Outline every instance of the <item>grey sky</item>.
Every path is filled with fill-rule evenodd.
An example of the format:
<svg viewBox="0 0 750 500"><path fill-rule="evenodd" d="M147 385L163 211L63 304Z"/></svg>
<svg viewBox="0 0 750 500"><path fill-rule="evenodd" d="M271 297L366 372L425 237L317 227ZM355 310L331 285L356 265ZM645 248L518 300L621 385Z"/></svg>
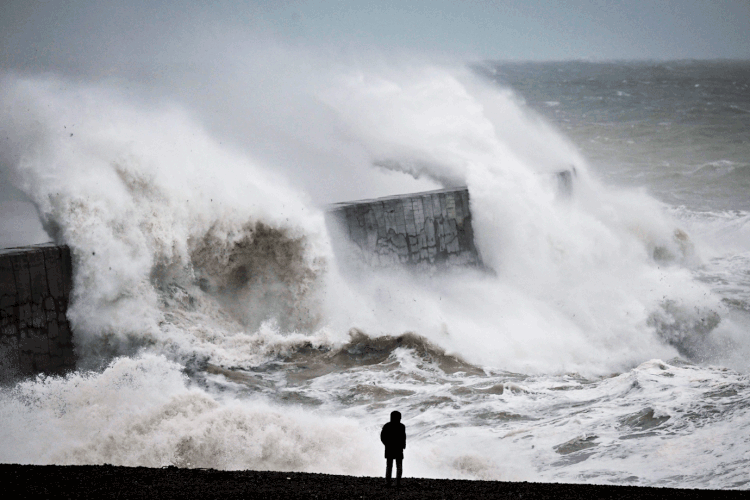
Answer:
<svg viewBox="0 0 750 500"><path fill-rule="evenodd" d="M156 57L161 50L175 47L193 35L208 36L234 31L240 36L257 40L272 39L322 48L373 49L447 55L461 58L542 60L575 59L597 59L750 58L750 1L741 0L692 1L688 0L598 1L589 0L457 1L436 0L423 2L358 0L352 1L333 0L256 2L250 1L190 2L94 1L5 1L0 8L0 55L5 67L70 68L88 64L91 59L109 58L116 64Z"/></svg>
<svg viewBox="0 0 750 500"><path fill-rule="evenodd" d="M334 43L369 44L392 48L407 48L426 51L443 51L481 58L545 60L578 58L609 59L750 57L750 39L748 27L750 20L750 1L589 1L575 0L561 1L539 0L511 1L453 1L437 0L430 2L343 2L337 1L293 2L269 15L277 29L306 40L325 40Z"/></svg>
<svg viewBox="0 0 750 500"><path fill-rule="evenodd" d="M135 99L176 100L196 111L207 126L222 137L244 144L256 155L272 164L311 165L316 154L320 164L333 165L338 161L330 152L310 151L310 144L294 144L294 138L305 137L315 144L314 132L298 133L299 113L310 115L321 112L301 97L308 82L298 80L319 73L323 65L344 60L430 60L461 64L484 59L506 60L735 58L750 59L750 0L683 1L585 1L581 0L463 1L282 0L273 2L220 0L212 2L91 0L65 1L4 0L0 5L0 77L8 70L34 75L54 73L72 83L83 81L111 82ZM45 240L33 207L11 181L11 165L0 163L0 246ZM319 178L322 171L301 170L295 178ZM344 194L319 193L318 199L331 201ZM325 117L314 116L316 123L325 123ZM347 191L348 196L365 196L358 192ZM331 169L331 187L337 171ZM26 229L23 221L34 221Z"/></svg>

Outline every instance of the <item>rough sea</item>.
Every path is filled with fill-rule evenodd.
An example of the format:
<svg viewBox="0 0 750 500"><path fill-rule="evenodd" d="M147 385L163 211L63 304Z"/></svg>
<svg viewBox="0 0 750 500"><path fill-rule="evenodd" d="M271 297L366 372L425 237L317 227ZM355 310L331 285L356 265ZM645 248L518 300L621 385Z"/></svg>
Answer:
<svg viewBox="0 0 750 500"><path fill-rule="evenodd" d="M378 429L398 409L407 428L404 476L746 489L750 483L750 62L626 62L484 63L471 66L422 64L324 68L308 80L284 71L253 107L233 102L243 123L252 121L260 139L243 141L230 119L219 126L205 103L223 90L200 88L206 99L139 93L118 81L80 82L54 76L4 75L0 82L1 160L12 168L16 185L35 204L49 237L72 248L75 272L70 317L80 368L64 377L39 377L0 388L0 463L103 464L301 471L380 476L385 467ZM487 269L453 267L446 270L372 269L335 252L325 220L325 204L345 200L317 195L308 186L345 185L364 197L468 185L476 244ZM575 169L570 194L560 193L555 171Z"/></svg>

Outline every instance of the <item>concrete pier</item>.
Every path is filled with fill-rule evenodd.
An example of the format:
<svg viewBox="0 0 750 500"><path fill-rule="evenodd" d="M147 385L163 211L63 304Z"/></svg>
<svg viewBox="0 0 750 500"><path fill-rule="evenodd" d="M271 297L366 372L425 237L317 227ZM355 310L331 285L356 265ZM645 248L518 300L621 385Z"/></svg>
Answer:
<svg viewBox="0 0 750 500"><path fill-rule="evenodd" d="M328 207L329 226L354 245L347 245L368 264L378 267L383 267L401 264L421 266L426 265L481 265L481 259L475 245L469 205L468 188L453 188L367 200L334 204Z"/></svg>
<svg viewBox="0 0 750 500"><path fill-rule="evenodd" d="M72 269L69 247L49 245L0 250L0 381L38 373L59 373L76 366L70 327L66 315L72 282Z"/></svg>

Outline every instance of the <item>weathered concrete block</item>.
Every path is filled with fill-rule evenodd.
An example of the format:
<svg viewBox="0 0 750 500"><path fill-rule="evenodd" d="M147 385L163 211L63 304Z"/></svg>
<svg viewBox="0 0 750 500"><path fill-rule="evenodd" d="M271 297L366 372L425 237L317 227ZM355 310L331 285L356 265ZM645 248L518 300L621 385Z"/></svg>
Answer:
<svg viewBox="0 0 750 500"><path fill-rule="evenodd" d="M421 234L424 230L425 218L423 206L421 197L416 197L411 200L413 207L413 211L416 230L417 234Z"/></svg>
<svg viewBox="0 0 750 500"><path fill-rule="evenodd" d="M430 195L423 195L421 197L424 214L425 221L434 217L433 213L433 209L432 196Z"/></svg>
<svg viewBox="0 0 750 500"><path fill-rule="evenodd" d="M46 312L41 302L39 303L33 302L31 306L31 326L37 329L42 328L46 323Z"/></svg>
<svg viewBox="0 0 750 500"><path fill-rule="evenodd" d="M438 219L442 217L442 211L441 207L440 198L438 194L433 194L431 195L433 210L433 217L434 219Z"/></svg>
<svg viewBox="0 0 750 500"><path fill-rule="evenodd" d="M32 305L29 298L28 302L22 303L18 306L18 322L20 328L24 328L32 325Z"/></svg>
<svg viewBox="0 0 750 500"><path fill-rule="evenodd" d="M449 218L447 226L446 237L447 240L446 245L446 250L450 253L459 253L460 250L458 242L458 232L456 223L455 218Z"/></svg>
<svg viewBox="0 0 750 500"><path fill-rule="evenodd" d="M57 346L52 343L49 355L51 359L55 358L59 358L62 362L63 356L63 347Z"/></svg>
<svg viewBox="0 0 750 500"><path fill-rule="evenodd" d="M16 302L16 286L13 268L11 260L8 258L4 258L0 255L0 300L5 300L6 297L13 300L14 305Z"/></svg>
<svg viewBox="0 0 750 500"><path fill-rule="evenodd" d="M73 273L72 260L70 250L68 246L59 247L60 253L60 267L63 286L63 293L66 303L72 289L73 283Z"/></svg>
<svg viewBox="0 0 750 500"><path fill-rule="evenodd" d="M463 223L463 219L469 218L471 217L469 195L468 190L462 190L460 193L462 203L463 211L463 218L461 222Z"/></svg>
<svg viewBox="0 0 750 500"><path fill-rule="evenodd" d="M408 261L408 247L406 235L397 233L392 228L389 232L388 236L379 247L379 254L387 258L378 259L385 264L404 262Z"/></svg>
<svg viewBox="0 0 750 500"><path fill-rule="evenodd" d="M69 367L74 367L76 362L76 356L73 347L69 346L70 347L65 347L61 349L62 356L63 358L64 366Z"/></svg>
<svg viewBox="0 0 750 500"><path fill-rule="evenodd" d="M372 204L372 208L375 218L376 227L377 231L377 238L380 239L385 238L386 234L387 234L386 219L384 211L383 203L377 202Z"/></svg>
<svg viewBox="0 0 750 500"><path fill-rule="evenodd" d="M417 242L419 250L419 261L430 261L429 256L427 243L427 239L423 230L418 236L418 242Z"/></svg>
<svg viewBox="0 0 750 500"><path fill-rule="evenodd" d="M391 265L395 262L415 264L456 263L463 265L482 265L474 244L468 192L465 188L460 188L356 202L331 206L328 221L345 229L344 232L359 251L364 261L376 265Z"/></svg>
<svg viewBox="0 0 750 500"><path fill-rule="evenodd" d="M454 201L456 217L455 218L457 225L462 225L465 216L464 203L462 198L461 193L454 193Z"/></svg>
<svg viewBox="0 0 750 500"><path fill-rule="evenodd" d="M430 218L426 219L425 225L426 245L430 248L434 248L436 243L436 239L435 226L434 220L431 216Z"/></svg>
<svg viewBox="0 0 750 500"><path fill-rule="evenodd" d="M22 374L31 374L36 372L34 362L34 355L33 353L21 351L19 349L18 354L19 365L18 363L19 371Z"/></svg>
<svg viewBox="0 0 750 500"><path fill-rule="evenodd" d="M0 297L0 326L3 326L11 324L16 324L18 319L18 313L17 308L15 304L15 299L7 296L3 296L5 297Z"/></svg>
<svg viewBox="0 0 750 500"><path fill-rule="evenodd" d="M74 367L75 361L72 351L70 327L66 319L67 302L72 285L72 263L69 248L43 245L26 248L0 250L0 321L0 340L2 344L0 357L12 359L15 371L13 376L33 375L39 371L58 371L62 366ZM0 378L9 376L10 365L0 359ZM16 354L8 354L11 350Z"/></svg>
<svg viewBox="0 0 750 500"><path fill-rule="evenodd" d="M365 214L365 228L366 234L365 247L370 253L375 252L377 246L378 238L378 234L377 221L373 210L368 208Z"/></svg>
<svg viewBox="0 0 750 500"><path fill-rule="evenodd" d="M47 336L50 341L56 341L59 334L59 326L57 321L50 321L47 325Z"/></svg>
<svg viewBox="0 0 750 500"><path fill-rule="evenodd" d="M11 309L16 306L17 302L15 295L2 295L0 298L0 310Z"/></svg>
<svg viewBox="0 0 750 500"><path fill-rule="evenodd" d="M68 321L60 321L57 323L58 327L58 338L57 340L58 344L63 346L72 345L72 339L70 327Z"/></svg>
<svg viewBox="0 0 750 500"><path fill-rule="evenodd" d="M419 260L419 256L418 241L416 236L411 236L410 234L407 238L409 249L409 261L416 264Z"/></svg>
<svg viewBox="0 0 750 500"><path fill-rule="evenodd" d="M417 232L415 222L415 216L413 206L410 200L403 200L402 204L404 212L406 231L409 236L416 236Z"/></svg>
<svg viewBox="0 0 750 500"><path fill-rule="evenodd" d="M19 355L18 342L18 337L13 337L4 336L0 338L0 372L11 369L15 372L18 368L19 362L18 353Z"/></svg>
<svg viewBox="0 0 750 500"><path fill-rule="evenodd" d="M456 220L455 198L453 193L446 193L445 195L446 205L447 217L451 220Z"/></svg>
<svg viewBox="0 0 750 500"><path fill-rule="evenodd" d="M61 355L51 355L50 358L50 369L53 371L57 371L64 366L65 362L64 361L64 357Z"/></svg>
<svg viewBox="0 0 750 500"><path fill-rule="evenodd" d="M440 213L442 218L445 219L448 217L446 201L446 197L445 193L439 193L438 195L440 206Z"/></svg>
<svg viewBox="0 0 750 500"><path fill-rule="evenodd" d="M51 310L47 309L45 304L45 313L46 321L45 321L48 325L51 321L57 323L58 319L58 314L55 308Z"/></svg>
<svg viewBox="0 0 750 500"><path fill-rule="evenodd" d="M31 289L32 303L41 305L45 297L49 295L46 272L44 261L44 253L40 248L32 251L28 252L29 274Z"/></svg>
<svg viewBox="0 0 750 500"><path fill-rule="evenodd" d="M406 220L404 216L404 205L402 201L398 200L394 205L395 212L396 216L396 233L406 235Z"/></svg>
<svg viewBox="0 0 750 500"><path fill-rule="evenodd" d="M396 214L396 206L397 202L393 200L387 200L382 202L383 206L384 216L386 224L385 230L387 238L391 230L394 234L398 232L398 226Z"/></svg>
<svg viewBox="0 0 750 500"><path fill-rule="evenodd" d="M47 284L50 296L57 300L61 299L66 294L64 293L65 287L63 274L62 253L59 247L46 247L42 249L46 273Z"/></svg>
<svg viewBox="0 0 750 500"><path fill-rule="evenodd" d="M4 325L0 326L0 335L5 336L11 336L18 337L18 325L15 323L9 323Z"/></svg>
<svg viewBox="0 0 750 500"><path fill-rule="evenodd" d="M39 372L50 372L52 368L51 362L51 358L49 353L35 353L33 360L35 370Z"/></svg>
<svg viewBox="0 0 750 500"><path fill-rule="evenodd" d="M33 332L26 331L19 341L19 350L22 352L33 353L38 354L49 353L49 340L46 336Z"/></svg>
<svg viewBox="0 0 750 500"><path fill-rule="evenodd" d="M12 264L17 298L19 303L22 304L30 303L32 299L31 288L31 283L29 271L28 255L23 253L11 255L9 258Z"/></svg>
<svg viewBox="0 0 750 500"><path fill-rule="evenodd" d="M346 216L349 235L350 239L354 242L358 244L363 240L363 230L360 225L360 221L358 215L358 207L352 207L346 209Z"/></svg>

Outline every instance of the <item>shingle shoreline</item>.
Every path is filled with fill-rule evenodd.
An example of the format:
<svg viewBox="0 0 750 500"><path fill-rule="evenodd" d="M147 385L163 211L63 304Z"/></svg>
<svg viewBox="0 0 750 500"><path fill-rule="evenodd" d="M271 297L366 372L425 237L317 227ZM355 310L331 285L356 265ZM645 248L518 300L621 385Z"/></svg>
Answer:
<svg viewBox="0 0 750 500"><path fill-rule="evenodd" d="M382 478L303 473L255 471L223 471L207 469L124 467L107 465L91 466L38 466L3 464L0 469L4 492L15 491L18 498L47 498L102 499L157 498L161 500L191 498L204 499L377 499L388 498L411 499L512 499L516 500L619 499L731 499L748 498L748 491L726 490L696 490L664 488L545 483L509 482L405 478L399 489L386 487Z"/></svg>

